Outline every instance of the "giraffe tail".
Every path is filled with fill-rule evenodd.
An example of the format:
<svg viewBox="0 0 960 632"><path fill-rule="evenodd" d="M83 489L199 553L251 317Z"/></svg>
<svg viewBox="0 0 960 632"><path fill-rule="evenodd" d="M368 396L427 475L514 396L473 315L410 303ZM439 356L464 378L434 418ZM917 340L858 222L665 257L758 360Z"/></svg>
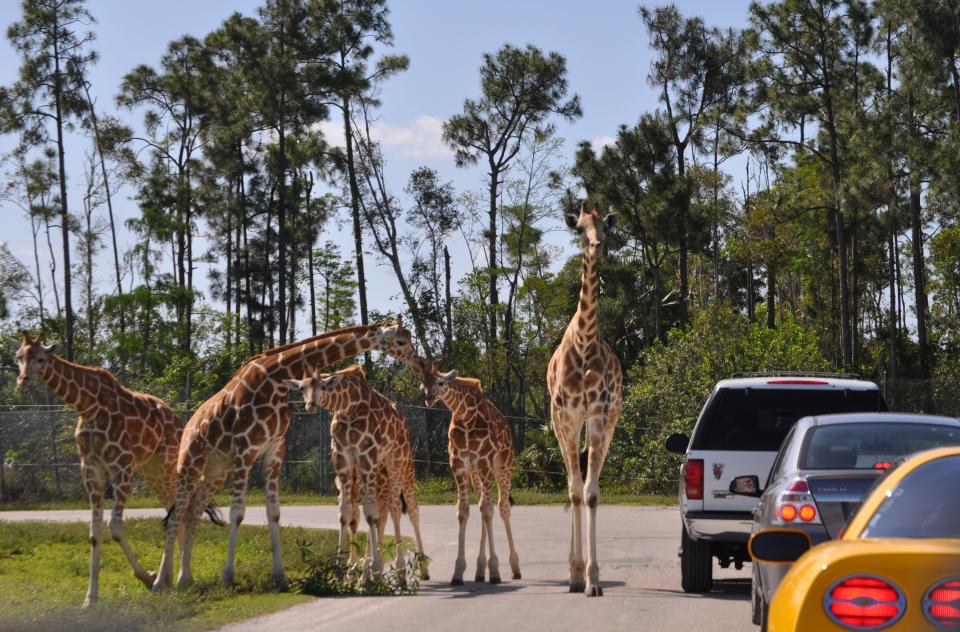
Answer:
<svg viewBox="0 0 960 632"><path fill-rule="evenodd" d="M226 525L226 523L223 519L219 510L211 503L206 507L205 512L208 516L211 522L216 525L221 527Z"/></svg>
<svg viewBox="0 0 960 632"><path fill-rule="evenodd" d="M579 466L580 466L581 479L586 479L587 475L588 467L588 450L584 450L580 452Z"/></svg>
<svg viewBox="0 0 960 632"><path fill-rule="evenodd" d="M511 506L513 506L515 505L515 501L512 495L513 494L508 494L508 501Z"/></svg>
<svg viewBox="0 0 960 632"><path fill-rule="evenodd" d="M404 495L402 491L400 494L401 508L401 512L405 515L408 511L408 506Z"/></svg>

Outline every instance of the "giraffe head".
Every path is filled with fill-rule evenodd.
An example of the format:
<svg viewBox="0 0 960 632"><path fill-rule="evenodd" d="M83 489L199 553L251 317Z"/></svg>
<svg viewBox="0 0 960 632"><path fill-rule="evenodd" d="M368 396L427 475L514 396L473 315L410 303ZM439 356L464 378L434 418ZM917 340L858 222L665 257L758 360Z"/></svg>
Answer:
<svg viewBox="0 0 960 632"><path fill-rule="evenodd" d="M350 381L358 378L365 381L365 375L362 368L356 364L345 369L332 373L315 373L311 376L298 380L284 380L284 384L290 389L301 391L304 397L305 408L308 413L318 412L320 408L331 408L336 404L334 400L350 386Z"/></svg>
<svg viewBox="0 0 960 632"><path fill-rule="evenodd" d="M440 397L442 390L451 382L458 377L458 373L455 369L445 373L439 373L437 369L443 358L434 358L428 367L426 361L420 360L417 364L416 368L421 372L422 378L421 384L419 388L419 394L428 407L432 407Z"/></svg>
<svg viewBox="0 0 960 632"><path fill-rule="evenodd" d="M25 388L33 377L41 373L49 356L55 353L57 344L43 345L43 333L38 334L36 338L31 340L27 330L21 330L21 340L14 339L11 343L11 348L14 352L19 368L19 373L16 386L20 389Z"/></svg>
<svg viewBox="0 0 960 632"><path fill-rule="evenodd" d="M578 215L570 213L565 214L565 219L567 226L576 232L579 246L585 257L594 260L600 257L605 240L609 229L616 225L617 215L613 213L608 214L605 218L601 218L596 205L591 212L586 210L586 203L582 201L580 210Z"/></svg>
<svg viewBox="0 0 960 632"><path fill-rule="evenodd" d="M379 347L408 366L416 366L419 360L410 331L403 327L402 318L398 315L395 322L389 322L379 325Z"/></svg>

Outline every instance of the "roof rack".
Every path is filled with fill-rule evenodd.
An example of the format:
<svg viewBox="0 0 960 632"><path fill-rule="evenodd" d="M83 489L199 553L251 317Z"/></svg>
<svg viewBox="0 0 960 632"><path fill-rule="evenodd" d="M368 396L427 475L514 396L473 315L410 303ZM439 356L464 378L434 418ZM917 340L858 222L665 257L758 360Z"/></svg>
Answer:
<svg viewBox="0 0 960 632"><path fill-rule="evenodd" d="M783 377L802 377L823 378L846 379L861 379L860 374L849 373L811 372L801 371L762 371L758 372L736 372L731 375L731 379L744 378Z"/></svg>

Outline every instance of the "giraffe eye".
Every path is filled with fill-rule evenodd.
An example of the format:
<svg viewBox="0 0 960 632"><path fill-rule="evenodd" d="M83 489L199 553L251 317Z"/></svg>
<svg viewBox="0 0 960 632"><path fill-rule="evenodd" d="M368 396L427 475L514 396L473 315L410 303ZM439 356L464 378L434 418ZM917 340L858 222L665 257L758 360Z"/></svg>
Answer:
<svg viewBox="0 0 960 632"><path fill-rule="evenodd" d="M577 234L583 234L584 230L585 229L581 226L578 226L576 229Z"/></svg>

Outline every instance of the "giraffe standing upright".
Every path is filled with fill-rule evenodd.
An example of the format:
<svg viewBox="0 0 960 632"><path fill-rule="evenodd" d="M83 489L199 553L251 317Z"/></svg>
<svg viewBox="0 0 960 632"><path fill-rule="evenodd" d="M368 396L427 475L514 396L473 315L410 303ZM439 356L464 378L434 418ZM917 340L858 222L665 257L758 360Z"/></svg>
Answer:
<svg viewBox="0 0 960 632"><path fill-rule="evenodd" d="M405 504L414 532L417 548L421 556L421 575L423 579L430 579L419 526L419 511L415 495L415 474L412 449L409 441L407 424L397 405L369 385L362 369L355 365L340 371L289 381L289 387L303 390L307 411L322 407L334 413L331 425L332 450L337 476L340 530L339 553L343 557L348 545L348 532L355 535L358 511L358 499L362 496L364 514L369 526L369 546L373 572L378 573L382 570L383 535L388 511L393 520L396 542L400 543L400 515ZM397 546L395 567L400 568L404 565L402 548Z"/></svg>
<svg viewBox="0 0 960 632"><path fill-rule="evenodd" d="M317 369L370 350L384 350L411 366L417 357L410 335L398 319L395 323L351 327L275 348L249 358L226 385L198 408L185 427L178 455L176 502L169 514L165 549L153 590L161 590L172 583L174 546L181 521L184 529L178 585L184 586L192 582L191 551L196 522L211 497L228 476L232 476L233 498L230 513L230 532L227 558L221 581L228 586L234 582L237 531L245 512L245 495L250 471L255 461L262 457L266 474L267 512L273 555L273 579L281 589L286 586L280 552L279 521L279 476L285 452L285 435L292 416L286 398L289 387L285 380L298 379Z"/></svg>
<svg viewBox="0 0 960 632"><path fill-rule="evenodd" d="M597 317L599 290L598 266L607 231L616 222L616 214L601 218L596 208L588 213L584 202L578 215L566 214L567 226L576 231L583 258L582 281L578 307L548 365L547 384L550 396L552 429L557 437L567 471L569 496L572 508L569 592L586 592L587 596L602 596L596 552L596 513L599 500L599 477L622 405L622 371L619 361L607 343L599 337ZM585 500L588 507L588 555L586 568L583 560L581 524L581 503ZM586 479L584 483L580 462L580 436L585 427Z"/></svg>
<svg viewBox="0 0 960 632"><path fill-rule="evenodd" d="M102 507L107 481L114 487L114 502L109 527L112 538L119 543L137 577L149 587L155 576L144 569L126 540L123 523L124 504L132 488L134 472L138 472L166 508L174 500L177 456L183 425L165 402L151 395L130 391L107 370L83 366L66 361L55 354L56 345L43 345L42 333L32 340L24 330L15 350L19 367L18 388L24 388L33 377L39 376L56 395L79 413L75 434L80 460L82 482L88 495L92 513L90 528L91 558L89 584L84 603L85 607L97 601L100 550L102 543Z"/></svg>
<svg viewBox="0 0 960 632"><path fill-rule="evenodd" d="M475 581L483 582L487 565L490 584L497 584L501 581L493 537L493 508L490 496L493 479L497 481L499 510L505 527L509 549L509 559L513 579L521 579L518 555L514 546L510 521L511 501L510 495L514 460L513 444L509 428L503 415L483 393L479 379L459 378L456 370L441 374L436 370L441 360L435 359L429 368L421 361L422 380L420 394L427 406L433 406L439 398L451 411L452 415L448 433L448 453L451 470L457 486L459 531L458 553L451 585L462 585L465 568L465 534L469 511L469 491L471 484L478 495L481 515L481 537ZM490 550L489 563L486 558L485 547L488 541Z"/></svg>

